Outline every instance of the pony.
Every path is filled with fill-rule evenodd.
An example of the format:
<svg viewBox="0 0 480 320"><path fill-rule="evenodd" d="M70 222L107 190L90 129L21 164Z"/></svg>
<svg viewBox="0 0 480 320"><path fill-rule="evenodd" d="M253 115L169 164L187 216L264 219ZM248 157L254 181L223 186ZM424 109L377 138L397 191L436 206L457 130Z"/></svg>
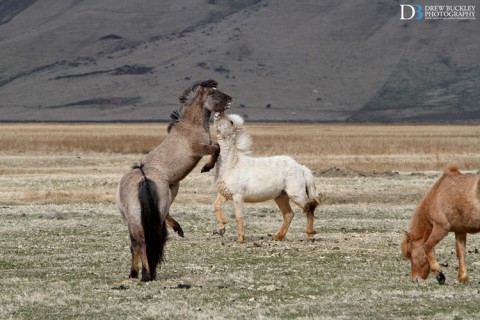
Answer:
<svg viewBox="0 0 480 320"><path fill-rule="evenodd" d="M468 283L467 270L465 264L467 233L475 233L480 231L480 175L465 175L460 172L458 165L447 166L442 175L427 192L414 212L408 229L401 244L402 253L404 258L410 260L412 280L417 283L428 278L431 271L442 285L446 279L434 254L434 247L450 232L455 233L456 245L456 254L459 262L457 283Z"/></svg>
<svg viewBox="0 0 480 320"><path fill-rule="evenodd" d="M274 239L283 241L294 215L294 213L289 203L290 199L307 214L307 238L313 240L315 233L313 226L315 208L321 203L315 187L313 173L306 167L301 165L289 156L255 157L249 156L252 144L251 136L244 130L243 125L244 121L242 117L233 114L227 115L222 112L215 114L214 125L218 142L220 146L220 154L217 160L215 179L218 191L218 195L214 205L218 223L218 234L224 234L226 221L221 207L222 203L228 200L233 200L235 209L235 217L238 229L238 241L243 242L245 239L243 211L243 203L262 202L273 198L283 215L283 224Z"/></svg>
<svg viewBox="0 0 480 320"><path fill-rule="evenodd" d="M180 97L182 107L172 113L167 135L163 141L143 159L140 165L134 165L130 171L123 176L118 187L116 204L121 215L127 222L131 244L130 248L132 257L130 278L138 278L140 263L142 267L142 281L156 280L156 267L162 260L167 236L167 230L165 222L183 237L183 231L178 223L169 214L169 209L179 190L179 182L192 171L204 155L211 155L210 161L204 165L201 172L206 172L213 168L219 153L219 143L212 143L209 126L210 117L212 112L223 111L229 107L232 101L231 97L217 89L218 83L212 79L196 83L185 91Z"/></svg>

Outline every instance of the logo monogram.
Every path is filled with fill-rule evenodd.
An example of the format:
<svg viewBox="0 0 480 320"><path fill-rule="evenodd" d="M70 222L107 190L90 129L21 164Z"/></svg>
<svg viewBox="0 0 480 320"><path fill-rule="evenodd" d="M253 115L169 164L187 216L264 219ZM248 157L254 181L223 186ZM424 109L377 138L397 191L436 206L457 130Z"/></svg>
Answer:
<svg viewBox="0 0 480 320"><path fill-rule="evenodd" d="M402 4L400 5L401 9L401 15L400 20L410 20L414 18L415 16L415 20L419 20L423 19L424 15L422 9L423 9L421 5L417 4L414 5L416 6L410 5ZM411 16L406 16L406 15L409 11L410 15Z"/></svg>

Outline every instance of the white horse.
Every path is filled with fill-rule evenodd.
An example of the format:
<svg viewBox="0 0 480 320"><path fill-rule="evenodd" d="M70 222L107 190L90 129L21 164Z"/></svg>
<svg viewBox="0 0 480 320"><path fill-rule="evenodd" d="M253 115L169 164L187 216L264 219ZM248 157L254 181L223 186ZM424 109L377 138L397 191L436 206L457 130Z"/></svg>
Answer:
<svg viewBox="0 0 480 320"><path fill-rule="evenodd" d="M315 233L313 226L315 208L321 203L315 187L313 174L309 169L288 156L256 157L249 156L251 150L252 142L250 135L243 128L244 119L237 115L221 113L216 113L214 124L218 142L220 146L220 154L217 161L215 179L218 190L218 195L214 205L217 217L219 234L224 234L226 221L221 207L222 203L228 200L233 200L235 209L235 216L238 228L238 241L245 241L243 222L243 203L262 202L273 198L283 215L284 221L279 231L273 239L283 241L294 215L289 203L290 199L301 208L307 214L307 235L309 239L313 240Z"/></svg>

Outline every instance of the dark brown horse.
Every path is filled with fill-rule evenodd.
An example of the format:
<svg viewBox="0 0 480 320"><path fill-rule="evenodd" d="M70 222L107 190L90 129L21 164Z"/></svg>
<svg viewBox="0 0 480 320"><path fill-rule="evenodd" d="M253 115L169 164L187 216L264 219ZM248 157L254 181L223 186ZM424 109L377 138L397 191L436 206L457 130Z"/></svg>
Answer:
<svg viewBox="0 0 480 320"><path fill-rule="evenodd" d="M209 80L194 85L185 91L180 100L182 107L171 115L172 120L168 129L168 134L161 144L148 154L140 165L135 165L120 181L117 196L117 206L120 212L127 222L131 243L132 263L130 277L134 278L138 277L140 262L142 266L142 281L150 281L156 279L156 268L162 259L167 236L166 222L183 237L183 232L180 226L169 214L169 208L176 196L179 188L179 183L198 163L203 156L208 155L212 156L209 162L202 168L202 172L208 171L213 168L219 153L219 145L211 141L209 126L210 113L223 111L230 106L232 98L217 89L217 82Z"/></svg>
<svg viewBox="0 0 480 320"><path fill-rule="evenodd" d="M459 263L457 280L460 284L468 282L467 270L465 265L466 245L467 233L475 233L480 231L480 175L467 175L461 174L457 166L450 166L445 169L443 174L424 196L412 217L409 228L401 245L403 256L411 261L411 276L413 281L417 282L427 279L430 272L435 274L437 281L442 285L445 281L445 277L434 255L434 247L450 232L454 232L456 240L456 253Z"/></svg>

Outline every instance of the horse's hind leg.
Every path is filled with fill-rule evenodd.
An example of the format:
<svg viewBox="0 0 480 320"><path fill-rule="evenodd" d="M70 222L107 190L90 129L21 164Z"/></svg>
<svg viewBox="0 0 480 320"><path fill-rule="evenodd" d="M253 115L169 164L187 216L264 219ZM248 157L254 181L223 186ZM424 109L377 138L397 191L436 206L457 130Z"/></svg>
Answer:
<svg viewBox="0 0 480 320"><path fill-rule="evenodd" d="M314 224L314 212L317 205L317 202L314 200L308 200L306 193L304 196L291 196L290 199L304 211L306 215L307 219L307 223L306 230L308 239L312 240L313 241L314 240L314 236L316 233L313 226Z"/></svg>
<svg viewBox="0 0 480 320"><path fill-rule="evenodd" d="M456 243L456 254L459 262L458 273L457 281L460 283L467 283L468 281L467 269L465 265L466 245L466 234L464 233L455 233Z"/></svg>
<svg viewBox="0 0 480 320"><path fill-rule="evenodd" d="M129 228L131 244L132 263L131 267L130 278L137 278L139 274L140 261L142 266L142 281L149 281L155 278L151 275L147 257L146 246L143 230L133 227Z"/></svg>
<svg viewBox="0 0 480 320"><path fill-rule="evenodd" d="M243 242L245 240L244 223L243 210L243 206L244 202L243 195L239 194L240 195L235 195L233 196L233 200L235 208L235 218L237 223L238 231L238 240L239 242Z"/></svg>
<svg viewBox="0 0 480 320"><path fill-rule="evenodd" d="M315 219L314 213L317 203L317 202L313 200L313 202L311 202L307 203L304 209L305 212L307 217L307 227L306 225L307 231L307 238L313 241L314 240L314 236L316 233L313 226L314 224L314 217Z"/></svg>
<svg viewBox="0 0 480 320"><path fill-rule="evenodd" d="M142 276L141 281L150 281L155 279L156 278L156 274L152 274L149 265L147 256L146 245L144 241L143 243L139 245L140 250L139 250L141 262L142 262Z"/></svg>
<svg viewBox="0 0 480 320"><path fill-rule="evenodd" d="M289 199L288 195L284 192L283 191L281 195L274 199L277 205L281 211L282 212L284 221L279 231L275 237L274 236L274 240L284 240L286 234L288 230L294 215L293 211L289 203Z"/></svg>
<svg viewBox="0 0 480 320"><path fill-rule="evenodd" d="M132 234L130 233L131 246L130 247L132 259L131 264L131 269L129 277L132 278L138 278L139 271L140 257L140 252L139 248L138 243Z"/></svg>
<svg viewBox="0 0 480 320"><path fill-rule="evenodd" d="M214 207L218 223L218 234L223 235L225 231L225 226L223 225L227 223L227 222L225 217L221 206L226 200L225 196L224 198L219 192L216 199L214 203Z"/></svg>

